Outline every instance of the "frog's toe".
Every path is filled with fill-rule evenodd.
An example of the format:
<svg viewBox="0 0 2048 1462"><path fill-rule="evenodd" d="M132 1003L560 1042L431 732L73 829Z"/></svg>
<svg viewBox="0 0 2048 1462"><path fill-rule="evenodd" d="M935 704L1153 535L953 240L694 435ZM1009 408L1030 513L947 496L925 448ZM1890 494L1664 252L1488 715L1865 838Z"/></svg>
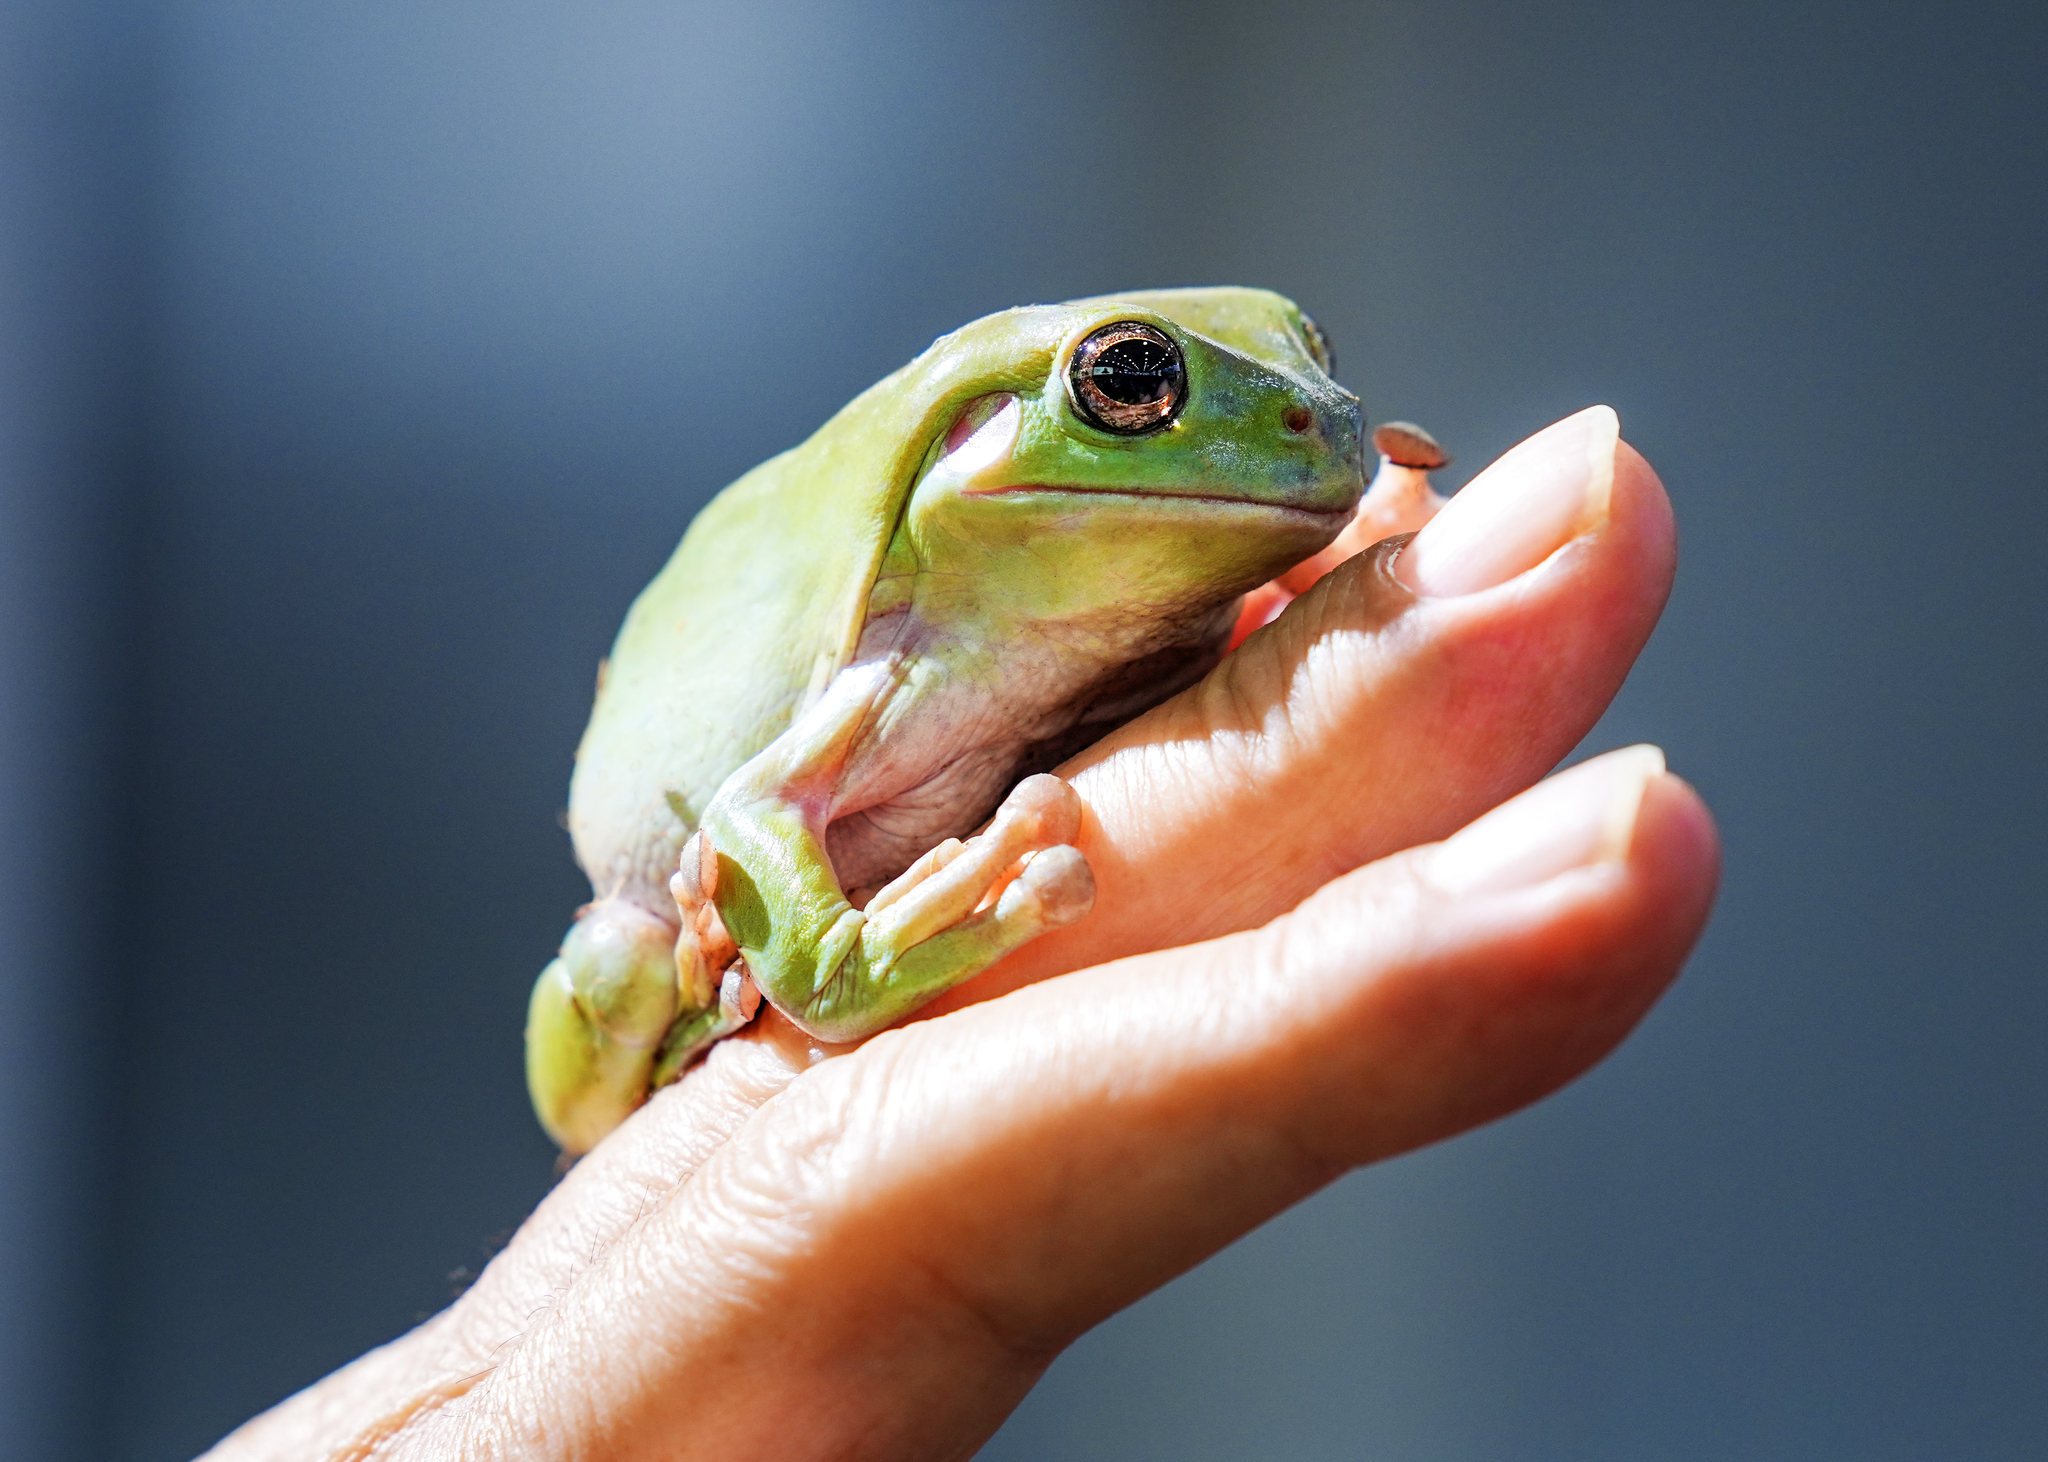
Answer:
<svg viewBox="0 0 2048 1462"><path fill-rule="evenodd" d="M1051 862L1032 888L1059 895L1065 907L1071 872L1063 884L1055 872L1077 860L1085 876L1086 860L1070 845L1080 830L1081 805L1072 788L1055 775L1041 774L1027 778L1007 797L988 828L963 844L949 840L875 895L866 909L868 937L904 950L970 918L993 894L999 896L1056 848L1071 857Z"/></svg>
<svg viewBox="0 0 2048 1462"><path fill-rule="evenodd" d="M743 962L736 961L725 973L721 985L719 1004L723 1018L734 1028L745 1025L753 1020L762 1001L761 992L752 979Z"/></svg>
<svg viewBox="0 0 2048 1462"><path fill-rule="evenodd" d="M743 961L735 959L719 979L714 1003L684 1012L670 1027L652 1068L648 1086L657 1089L678 1080L692 1064L718 1041L746 1027L755 1017L764 998Z"/></svg>
<svg viewBox="0 0 2048 1462"><path fill-rule="evenodd" d="M959 838L948 838L928 851L902 873L864 899L856 894L849 899L870 916L878 914L950 864L967 846Z"/></svg>
<svg viewBox="0 0 2048 1462"><path fill-rule="evenodd" d="M1022 860L1022 867L1003 865L992 898L985 894L960 917L931 929L903 924L864 931L870 955L876 955L890 997L870 1009L810 1009L799 1023L825 1039L859 1039L937 994L955 987L1048 931L1076 921L1088 912L1094 900L1094 880L1085 856L1069 843L1036 850ZM973 841L954 866L973 854ZM913 902L922 888L889 912Z"/></svg>
<svg viewBox="0 0 2048 1462"><path fill-rule="evenodd" d="M1040 932L1074 923L1091 911L1095 896L1095 881L1085 856L1072 845L1059 845L1035 854L1024 867L1022 873L1003 890L994 910L997 921L1035 922Z"/></svg>
<svg viewBox="0 0 2048 1462"><path fill-rule="evenodd" d="M1057 775L1041 773L1026 778L1011 792L999 809L990 833L1006 825L1014 829L1013 836L1047 848L1067 843L1077 836L1081 826L1082 804L1072 787Z"/></svg>

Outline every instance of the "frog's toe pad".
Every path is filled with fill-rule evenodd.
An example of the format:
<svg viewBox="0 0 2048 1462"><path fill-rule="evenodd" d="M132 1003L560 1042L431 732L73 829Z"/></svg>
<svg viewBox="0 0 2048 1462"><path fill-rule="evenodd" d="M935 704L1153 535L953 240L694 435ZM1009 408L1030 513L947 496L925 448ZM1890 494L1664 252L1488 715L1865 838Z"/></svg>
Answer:
<svg viewBox="0 0 2048 1462"><path fill-rule="evenodd" d="M999 921L1032 920L1047 930L1076 922L1091 910L1096 895L1093 874L1084 855L1074 846L1064 844L1043 850L1031 858L1020 875L1004 889L995 909Z"/></svg>
<svg viewBox="0 0 2048 1462"><path fill-rule="evenodd" d="M1080 831L1082 808L1078 794L1061 778L1048 772L1027 777L1014 788L1001 805L989 833L1006 832L1013 843L1044 848L1070 843Z"/></svg>
<svg viewBox="0 0 2048 1462"><path fill-rule="evenodd" d="M868 905L868 938L904 951L968 919L994 900L998 924L1047 928L1079 918L1092 900L1092 882L1083 856L1071 845L1081 829L1081 804L1073 789L1055 775L1041 774L1025 779L1003 802L989 827L963 844L946 843L881 892ZM1015 885L1024 884L1013 903L1005 901ZM1014 921L1003 916L1012 908L1018 913Z"/></svg>
<svg viewBox="0 0 2048 1462"><path fill-rule="evenodd" d="M763 999L743 961L735 961L725 972L721 985L719 1002L721 1013L725 1021L735 1028L752 1022Z"/></svg>

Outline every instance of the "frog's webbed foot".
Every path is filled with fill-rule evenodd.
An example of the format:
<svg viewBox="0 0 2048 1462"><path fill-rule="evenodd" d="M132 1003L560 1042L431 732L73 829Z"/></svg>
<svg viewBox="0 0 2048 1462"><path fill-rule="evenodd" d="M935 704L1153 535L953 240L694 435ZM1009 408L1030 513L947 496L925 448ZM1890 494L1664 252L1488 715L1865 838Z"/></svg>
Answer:
<svg viewBox="0 0 2048 1462"><path fill-rule="evenodd" d="M1040 934L1080 919L1093 907L1094 882L1085 858L1071 843L1080 831L1081 803L1071 787L1057 776L1042 773L1025 779L1006 797L988 828L968 840L948 839L871 897L865 909L864 946L898 970L933 941L946 943L952 962L977 970Z"/></svg>

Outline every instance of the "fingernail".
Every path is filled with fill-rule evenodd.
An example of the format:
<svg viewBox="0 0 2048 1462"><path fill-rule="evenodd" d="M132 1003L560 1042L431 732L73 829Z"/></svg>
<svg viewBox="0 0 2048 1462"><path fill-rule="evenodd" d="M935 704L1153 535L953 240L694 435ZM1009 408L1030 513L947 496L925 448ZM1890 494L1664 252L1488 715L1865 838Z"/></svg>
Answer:
<svg viewBox="0 0 2048 1462"><path fill-rule="evenodd" d="M1603 404L1580 411L1520 443L1461 489L1398 555L1392 573L1415 594L1446 598L1492 588L1539 564L1575 536L1605 520L1611 496L1619 425L1615 411Z"/></svg>
<svg viewBox="0 0 2048 1462"><path fill-rule="evenodd" d="M1604 754L1552 777L1491 812L1438 846L1429 856L1422 875L1442 892L1457 896L1528 888L1570 870L1626 860L1646 788L1666 770L1662 750L1652 745L1639 745Z"/></svg>

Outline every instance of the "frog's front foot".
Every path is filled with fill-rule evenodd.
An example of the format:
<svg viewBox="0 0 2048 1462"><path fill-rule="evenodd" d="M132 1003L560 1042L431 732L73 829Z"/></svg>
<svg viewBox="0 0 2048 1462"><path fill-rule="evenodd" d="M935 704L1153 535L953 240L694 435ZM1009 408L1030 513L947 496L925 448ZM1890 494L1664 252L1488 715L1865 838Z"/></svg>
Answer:
<svg viewBox="0 0 2048 1462"><path fill-rule="evenodd" d="M1095 884L1085 857L1071 844L1081 828L1081 804L1073 790L1057 777L1043 774L1025 779L1005 800L987 829L964 842L950 838L872 896L863 911L846 908L822 941L814 968L823 977L820 985L779 987L775 970L754 970L769 994L807 1033L826 1041L862 1040L1045 932L1076 921L1092 908Z"/></svg>
<svg viewBox="0 0 2048 1462"><path fill-rule="evenodd" d="M1035 925L1018 942L1079 919L1089 911L1094 897L1093 879L1084 856L1071 845L1081 826L1081 803L1071 787L1055 775L1039 774L1026 779L1005 799L988 829L966 841L947 839L874 895L866 906L866 940L905 950L974 919L1012 926L1020 934L1025 923Z"/></svg>

